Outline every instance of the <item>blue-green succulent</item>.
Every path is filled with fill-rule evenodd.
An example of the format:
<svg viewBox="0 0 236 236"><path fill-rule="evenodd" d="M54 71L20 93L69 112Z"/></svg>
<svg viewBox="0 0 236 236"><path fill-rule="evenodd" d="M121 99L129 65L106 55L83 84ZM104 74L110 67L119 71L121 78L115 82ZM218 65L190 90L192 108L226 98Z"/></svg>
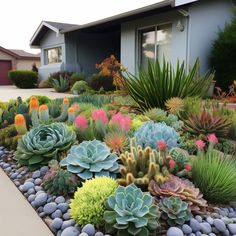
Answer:
<svg viewBox="0 0 236 236"><path fill-rule="evenodd" d="M168 149L179 146L178 142L180 137L178 133L176 132L174 128L171 127L166 125L165 122L159 123L155 123L152 121L146 121L134 134L135 138L136 136L137 143L143 147L144 148L149 146L150 147L154 149L158 148L157 147L157 141L165 141L167 144Z"/></svg>
<svg viewBox="0 0 236 236"><path fill-rule="evenodd" d="M58 153L62 151L68 150L76 141L76 136L75 132L71 130L63 123L53 123L49 125L40 125L35 128L33 128L22 137L18 142L17 150L14 154L14 159L18 161L19 164L23 165L27 165L32 170L37 169L43 165L47 165L50 160L58 158Z"/></svg>
<svg viewBox="0 0 236 236"><path fill-rule="evenodd" d="M165 198L160 201L160 208L162 211L162 213L161 217L165 220L166 220L169 225L171 226L182 225L186 222L190 220L192 216L191 211L189 207L188 203L183 201L178 197L170 196L172 197Z"/></svg>
<svg viewBox="0 0 236 236"><path fill-rule="evenodd" d="M66 166L68 171L77 174L80 178L84 179L88 179L92 178L96 176L109 176L115 178L119 170L119 165L117 161L118 158L116 154L111 152L107 145L103 142L96 140L91 141L84 141L79 145L75 145L71 147L69 155L64 159L60 163L61 166Z"/></svg>
<svg viewBox="0 0 236 236"><path fill-rule="evenodd" d="M110 196L105 203L106 209L107 209L104 213L104 218L105 222L106 232L111 234L120 236L125 235L147 236L151 233L155 231L159 225L160 212L158 206L154 204L154 200L152 196L148 193L143 193L136 185L132 184L125 187L119 186L114 195Z"/></svg>

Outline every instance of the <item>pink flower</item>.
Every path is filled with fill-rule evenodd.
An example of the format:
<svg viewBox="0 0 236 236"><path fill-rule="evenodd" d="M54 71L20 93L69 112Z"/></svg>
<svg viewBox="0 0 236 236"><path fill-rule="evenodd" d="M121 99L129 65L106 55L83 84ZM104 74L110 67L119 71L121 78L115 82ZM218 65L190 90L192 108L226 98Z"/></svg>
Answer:
<svg viewBox="0 0 236 236"><path fill-rule="evenodd" d="M188 163L186 164L185 165L185 170L189 172L192 168L192 166Z"/></svg>
<svg viewBox="0 0 236 236"><path fill-rule="evenodd" d="M73 107L75 111L79 111L80 109L80 107L78 103L73 103L72 106Z"/></svg>
<svg viewBox="0 0 236 236"><path fill-rule="evenodd" d="M176 165L175 161L171 159L169 162L169 166L170 168L174 168Z"/></svg>
<svg viewBox="0 0 236 236"><path fill-rule="evenodd" d="M103 109L97 109L99 110L94 110L92 113L92 119L95 120L100 120L105 124L109 123L108 122L108 119L106 113Z"/></svg>
<svg viewBox="0 0 236 236"><path fill-rule="evenodd" d="M214 133L213 134L209 134L207 137L209 142L215 144L219 143L218 142L218 140Z"/></svg>
<svg viewBox="0 0 236 236"><path fill-rule="evenodd" d="M164 151L167 147L167 143L163 140L159 140L161 141L157 141L157 146L160 151Z"/></svg>
<svg viewBox="0 0 236 236"><path fill-rule="evenodd" d="M75 120L75 123L76 127L81 129L84 130L88 127L86 117L82 115L78 115Z"/></svg>
<svg viewBox="0 0 236 236"><path fill-rule="evenodd" d="M125 116L120 113L115 114L113 117L112 117L110 122L111 122L112 125L118 125L118 128L119 126L122 130L123 129L127 132L130 128L131 124L131 120L129 116Z"/></svg>
<svg viewBox="0 0 236 236"><path fill-rule="evenodd" d="M204 149L205 145L206 145L203 141L199 139L199 140L196 141L195 144L197 147L197 148L201 150Z"/></svg>

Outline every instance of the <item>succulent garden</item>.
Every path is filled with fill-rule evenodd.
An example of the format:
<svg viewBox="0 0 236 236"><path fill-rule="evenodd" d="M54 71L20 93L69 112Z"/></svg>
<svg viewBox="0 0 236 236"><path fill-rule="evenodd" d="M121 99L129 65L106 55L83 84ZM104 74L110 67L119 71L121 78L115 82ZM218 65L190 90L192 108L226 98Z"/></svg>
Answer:
<svg viewBox="0 0 236 236"><path fill-rule="evenodd" d="M0 103L0 166L12 180L35 210L56 236L101 236L105 235L132 236L165 235L169 236L236 235L236 111L228 108L228 104L206 97L214 76L213 72L199 76L199 61L186 73L185 65L180 63L174 68L167 62L149 62L148 68L135 76L125 71L115 57L111 56L96 66L100 71L87 82L84 74L55 73L47 80L58 92L70 89L77 97L52 100L46 97L34 96L24 101L19 97L6 103Z"/></svg>

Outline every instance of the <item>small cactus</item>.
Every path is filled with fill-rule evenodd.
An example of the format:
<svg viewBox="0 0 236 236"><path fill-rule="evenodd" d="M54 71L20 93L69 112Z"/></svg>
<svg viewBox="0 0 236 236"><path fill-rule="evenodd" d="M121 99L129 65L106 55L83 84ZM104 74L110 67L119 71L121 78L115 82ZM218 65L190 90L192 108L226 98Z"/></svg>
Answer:
<svg viewBox="0 0 236 236"><path fill-rule="evenodd" d="M47 105L41 105L39 108L39 117L40 121L45 122L47 122L49 119L49 110Z"/></svg>
<svg viewBox="0 0 236 236"><path fill-rule="evenodd" d="M22 114L18 114L15 116L15 120L14 124L17 131L18 135L24 135L27 131L26 122L24 116Z"/></svg>
<svg viewBox="0 0 236 236"><path fill-rule="evenodd" d="M66 121L71 122L73 123L75 120L75 109L72 107L71 106L68 110L68 120Z"/></svg>
<svg viewBox="0 0 236 236"><path fill-rule="evenodd" d="M65 97L63 100L62 109L61 115L59 117L55 118L55 121L59 122L63 122L67 120L68 114L69 102L68 98Z"/></svg>
<svg viewBox="0 0 236 236"><path fill-rule="evenodd" d="M39 102L37 98L35 97L31 97L30 100L30 110L32 123L33 127L37 127L39 124L38 110L39 106Z"/></svg>

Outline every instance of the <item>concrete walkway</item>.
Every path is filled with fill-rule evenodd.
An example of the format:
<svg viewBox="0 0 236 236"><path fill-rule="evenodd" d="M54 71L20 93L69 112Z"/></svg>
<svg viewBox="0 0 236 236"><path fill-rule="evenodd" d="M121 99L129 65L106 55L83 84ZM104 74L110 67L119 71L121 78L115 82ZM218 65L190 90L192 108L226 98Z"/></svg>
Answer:
<svg viewBox="0 0 236 236"><path fill-rule="evenodd" d="M53 234L31 206L17 188L6 175L0 167L0 235L3 236L53 236Z"/></svg>
<svg viewBox="0 0 236 236"><path fill-rule="evenodd" d="M77 95L62 93L58 93L52 88L41 89L37 88L33 89L21 89L17 88L14 86L0 86L0 101L6 102L10 100L11 99L15 99L20 96L24 100L28 98L33 95L42 95L47 96L52 99L59 98L69 97L73 97Z"/></svg>

